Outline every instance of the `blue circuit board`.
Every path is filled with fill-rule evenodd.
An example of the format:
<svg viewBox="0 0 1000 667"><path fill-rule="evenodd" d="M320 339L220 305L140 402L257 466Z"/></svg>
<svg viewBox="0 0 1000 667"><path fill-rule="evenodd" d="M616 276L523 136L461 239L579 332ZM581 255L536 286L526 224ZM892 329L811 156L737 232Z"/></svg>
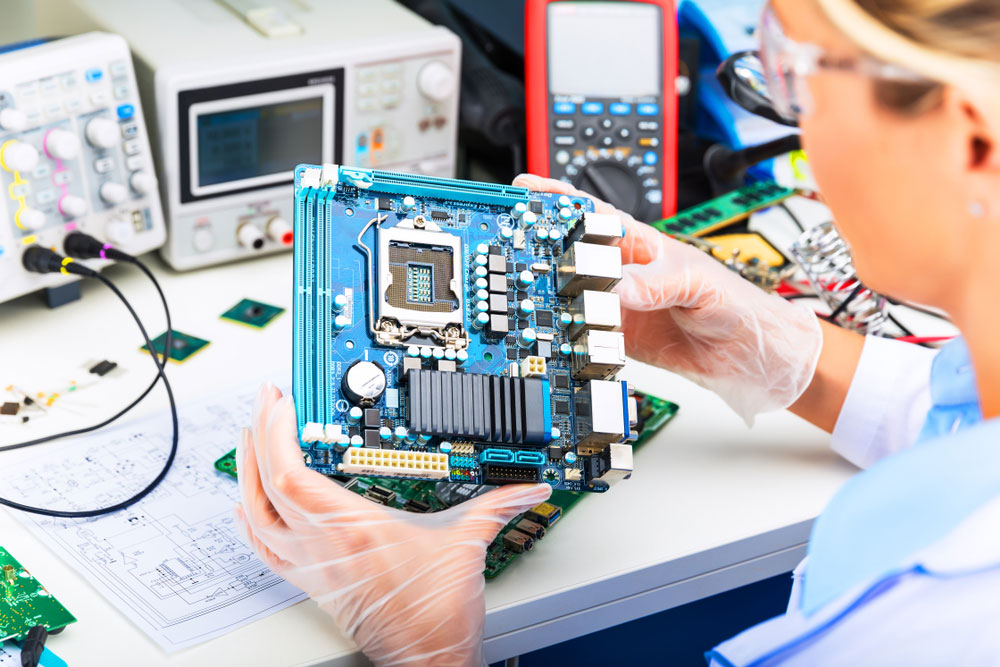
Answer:
<svg viewBox="0 0 1000 667"><path fill-rule="evenodd" d="M625 358L616 297L611 290L621 274L620 252L613 241L623 233L620 223L594 213L591 200L529 191L523 188L330 165L300 165L295 171L294 390L301 444L308 465L322 473L437 480L479 484L545 482L565 491L602 491L630 474L636 407L628 384L612 379Z"/></svg>

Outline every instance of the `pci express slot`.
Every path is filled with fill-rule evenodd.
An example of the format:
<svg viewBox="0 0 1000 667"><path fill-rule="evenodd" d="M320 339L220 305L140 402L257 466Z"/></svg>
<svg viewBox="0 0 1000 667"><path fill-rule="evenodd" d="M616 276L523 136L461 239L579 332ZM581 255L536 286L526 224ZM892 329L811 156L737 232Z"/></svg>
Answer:
<svg viewBox="0 0 1000 667"><path fill-rule="evenodd" d="M519 202L526 202L529 197L529 191L525 188L509 185L482 183L471 181L424 176L381 170L374 170L339 166L338 179L374 191L387 193L440 198L481 204L511 206Z"/></svg>
<svg viewBox="0 0 1000 667"><path fill-rule="evenodd" d="M408 372L408 427L412 432L435 436L510 444L543 445L551 441L550 390L548 380L539 378L515 378L466 373L413 369Z"/></svg>

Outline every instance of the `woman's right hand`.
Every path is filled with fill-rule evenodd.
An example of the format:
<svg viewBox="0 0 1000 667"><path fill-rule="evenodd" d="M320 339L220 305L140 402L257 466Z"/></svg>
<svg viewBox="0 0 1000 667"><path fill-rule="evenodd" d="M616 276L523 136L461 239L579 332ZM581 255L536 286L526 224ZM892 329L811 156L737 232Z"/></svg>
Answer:
<svg viewBox="0 0 1000 667"><path fill-rule="evenodd" d="M630 357L674 371L717 393L749 423L761 412L789 407L810 385L824 340L817 318L811 310L764 292L701 251L663 234L564 182L524 174L516 178L513 184L534 190L587 197L594 200L596 211L620 215L627 230L622 243L623 279L616 288L621 300L626 349Z"/></svg>

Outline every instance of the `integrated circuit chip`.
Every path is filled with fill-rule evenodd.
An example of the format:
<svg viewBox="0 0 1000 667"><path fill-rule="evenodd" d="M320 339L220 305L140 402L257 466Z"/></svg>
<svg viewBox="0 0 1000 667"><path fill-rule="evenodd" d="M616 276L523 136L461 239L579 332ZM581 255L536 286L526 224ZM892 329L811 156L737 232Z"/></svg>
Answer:
<svg viewBox="0 0 1000 667"><path fill-rule="evenodd" d="M171 347L169 351L169 359L177 363L183 363L210 344L210 341L177 331L172 329L172 336ZM152 340L153 346L158 355L163 355L166 342L166 331ZM144 344L140 349L148 352L148 347Z"/></svg>
<svg viewBox="0 0 1000 667"><path fill-rule="evenodd" d="M245 298L219 316L223 319L255 328L262 328L268 324L284 312L284 308Z"/></svg>

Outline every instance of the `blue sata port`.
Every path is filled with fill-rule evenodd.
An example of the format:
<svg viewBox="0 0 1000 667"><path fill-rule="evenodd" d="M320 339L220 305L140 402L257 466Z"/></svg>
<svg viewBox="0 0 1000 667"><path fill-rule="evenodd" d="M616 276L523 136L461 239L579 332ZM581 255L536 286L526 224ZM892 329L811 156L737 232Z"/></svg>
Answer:
<svg viewBox="0 0 1000 667"><path fill-rule="evenodd" d="M547 460L545 455L543 453L535 451L517 451L515 455L514 461L519 464L540 465L545 464Z"/></svg>
<svg viewBox="0 0 1000 667"><path fill-rule="evenodd" d="M485 463L509 463L514 462L514 453L508 450L494 449L487 449L482 452L480 456L480 462Z"/></svg>

